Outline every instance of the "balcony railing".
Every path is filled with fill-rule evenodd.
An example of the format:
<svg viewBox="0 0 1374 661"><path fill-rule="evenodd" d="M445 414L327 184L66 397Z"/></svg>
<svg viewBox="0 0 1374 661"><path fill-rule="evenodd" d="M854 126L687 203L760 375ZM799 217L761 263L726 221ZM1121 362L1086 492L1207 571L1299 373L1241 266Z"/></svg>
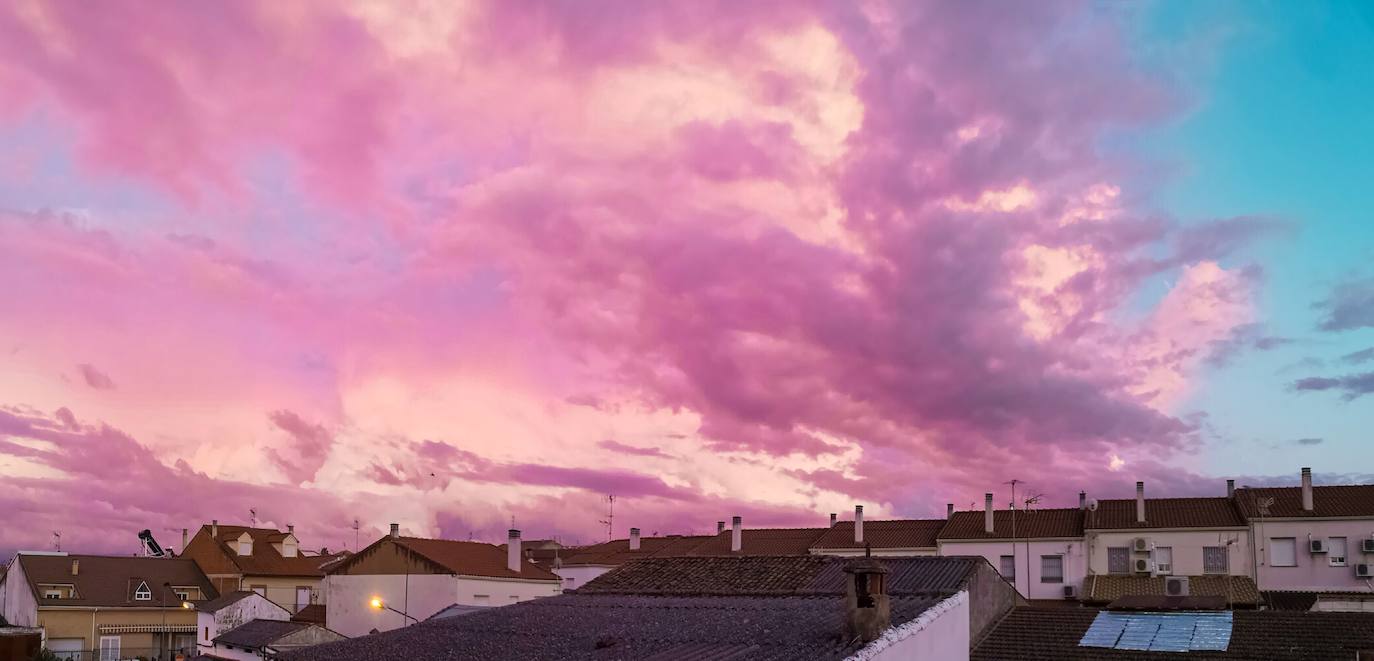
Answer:
<svg viewBox="0 0 1374 661"><path fill-rule="evenodd" d="M117 653L107 650L103 653L99 650L65 651L48 651L52 656L40 656L39 659L57 659L63 661L174 661L190 659L199 653L193 647L165 649L161 648L140 648L122 647Z"/></svg>

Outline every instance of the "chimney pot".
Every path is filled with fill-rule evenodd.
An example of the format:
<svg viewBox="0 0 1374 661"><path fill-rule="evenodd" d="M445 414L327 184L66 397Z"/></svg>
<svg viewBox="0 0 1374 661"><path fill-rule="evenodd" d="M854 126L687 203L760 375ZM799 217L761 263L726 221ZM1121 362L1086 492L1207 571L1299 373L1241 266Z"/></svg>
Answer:
<svg viewBox="0 0 1374 661"><path fill-rule="evenodd" d="M294 525L292 524L288 524L288 533L290 534L294 534Z"/></svg>
<svg viewBox="0 0 1374 661"><path fill-rule="evenodd" d="M1136 486L1136 515L1137 523L1144 523L1146 520L1144 486L1144 481L1137 481Z"/></svg>
<svg viewBox="0 0 1374 661"><path fill-rule="evenodd" d="M838 519L836 518L838 517L837 513L830 513L830 527L834 527L836 524Z"/></svg>
<svg viewBox="0 0 1374 661"><path fill-rule="evenodd" d="M1302 486L1302 504L1304 512L1312 512L1314 508L1312 475L1310 466L1301 468Z"/></svg>
<svg viewBox="0 0 1374 661"><path fill-rule="evenodd" d="M79 559L73 559L71 565L71 576L79 576Z"/></svg>
<svg viewBox="0 0 1374 661"><path fill-rule="evenodd" d="M1080 491L1079 496L1079 506L1080 510L1086 510L1087 506L1087 502L1086 491Z"/></svg>
<svg viewBox="0 0 1374 661"><path fill-rule="evenodd" d="M882 635L891 625L890 603L886 588L888 568L870 556L849 561L843 569L848 576L845 599L846 615L844 622L843 638L847 640L859 640L866 643L875 640Z"/></svg>
<svg viewBox="0 0 1374 661"><path fill-rule="evenodd" d="M521 558L522 547L521 540L520 531L516 529L509 529L507 546L508 556L508 569L513 572L519 573L522 567Z"/></svg>
<svg viewBox="0 0 1374 661"><path fill-rule="evenodd" d="M1235 480L1233 479L1226 480L1227 497L1234 497L1235 485Z"/></svg>
<svg viewBox="0 0 1374 661"><path fill-rule="evenodd" d="M855 508L854 535L854 541L858 544L862 544L864 540L863 533L863 505L856 505Z"/></svg>
<svg viewBox="0 0 1374 661"><path fill-rule="evenodd" d="M951 519L954 512L954 503L947 503L946 520Z"/></svg>
<svg viewBox="0 0 1374 661"><path fill-rule="evenodd" d="M630 528L629 545L629 550L640 550L640 529L636 527Z"/></svg>
<svg viewBox="0 0 1374 661"><path fill-rule="evenodd" d="M399 525L396 523L390 523L390 529L389 536L394 539L399 537Z"/></svg>
<svg viewBox="0 0 1374 661"><path fill-rule="evenodd" d="M717 534L724 532L725 528L725 521L717 521Z"/></svg>
<svg viewBox="0 0 1374 661"><path fill-rule="evenodd" d="M212 523L211 530L213 539L218 539L218 531L217 520L212 519Z"/></svg>
<svg viewBox="0 0 1374 661"><path fill-rule="evenodd" d="M985 533L990 534L994 533L994 520L993 497L993 493L985 493Z"/></svg>
<svg viewBox="0 0 1374 661"><path fill-rule="evenodd" d="M731 552L740 552L742 549L742 517L738 516L733 516L732 521Z"/></svg>

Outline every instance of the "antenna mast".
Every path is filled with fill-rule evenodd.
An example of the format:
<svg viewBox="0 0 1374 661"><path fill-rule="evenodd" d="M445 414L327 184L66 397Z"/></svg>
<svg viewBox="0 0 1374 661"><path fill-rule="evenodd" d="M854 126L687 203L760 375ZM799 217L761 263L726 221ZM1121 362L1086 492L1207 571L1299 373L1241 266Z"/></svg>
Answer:
<svg viewBox="0 0 1374 661"><path fill-rule="evenodd" d="M607 526L607 537L608 541L611 541L613 537L613 507L616 496L613 494L607 494L605 498L608 504L608 511L606 519L598 521Z"/></svg>
<svg viewBox="0 0 1374 661"><path fill-rule="evenodd" d="M61 535L60 531L53 531L52 533L54 540L54 545L55 551L60 552L61 550Z"/></svg>
<svg viewBox="0 0 1374 661"><path fill-rule="evenodd" d="M249 511L250 513L250 527L256 527L256 509L251 507Z"/></svg>

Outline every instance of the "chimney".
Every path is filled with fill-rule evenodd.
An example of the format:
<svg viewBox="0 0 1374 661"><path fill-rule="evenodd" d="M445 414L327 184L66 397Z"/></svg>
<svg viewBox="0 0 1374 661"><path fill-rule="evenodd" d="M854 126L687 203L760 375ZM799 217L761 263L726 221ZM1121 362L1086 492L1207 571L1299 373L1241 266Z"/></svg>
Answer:
<svg viewBox="0 0 1374 661"><path fill-rule="evenodd" d="M842 570L850 577L846 584L844 629L842 637L846 640L857 640L867 643L879 638L891 626L891 615L889 598L886 589L887 568L869 555L850 561Z"/></svg>
<svg viewBox="0 0 1374 661"><path fill-rule="evenodd" d="M954 503L947 503L946 520L951 519L954 512Z"/></svg>
<svg viewBox="0 0 1374 661"><path fill-rule="evenodd" d="M507 556L507 565L509 570L518 573L521 571L521 556L522 546L521 542L520 531L515 529L508 530Z"/></svg>
<svg viewBox="0 0 1374 661"><path fill-rule="evenodd" d="M1144 481L1137 481L1136 486L1136 519L1137 523L1144 523L1146 520L1145 506L1144 485Z"/></svg>
<svg viewBox="0 0 1374 661"><path fill-rule="evenodd" d="M188 529L183 527L182 532L182 538L181 551L183 555L188 544Z"/></svg>
<svg viewBox="0 0 1374 661"><path fill-rule="evenodd" d="M1313 497L1313 491L1311 467L1304 467L1301 469L1302 489L1302 501L1303 511L1308 512L1312 512L1314 508Z"/></svg>
<svg viewBox="0 0 1374 661"><path fill-rule="evenodd" d="M832 528L836 525L837 521L837 513L830 513L830 524L829 524Z"/></svg>
<svg viewBox="0 0 1374 661"><path fill-rule="evenodd" d="M218 539L218 531L217 520L212 520L211 530L212 534L212 539Z"/></svg>
<svg viewBox="0 0 1374 661"><path fill-rule="evenodd" d="M724 532L725 528L725 521L717 521L717 534Z"/></svg>
<svg viewBox="0 0 1374 661"><path fill-rule="evenodd" d="M288 524L288 534L294 534L294 525L292 524Z"/></svg>
<svg viewBox="0 0 1374 661"><path fill-rule="evenodd" d="M1087 502L1086 491L1080 491L1079 496L1079 510L1087 510Z"/></svg>
<svg viewBox="0 0 1374 661"><path fill-rule="evenodd" d="M71 565L71 576L79 576L79 559L73 559Z"/></svg>
<svg viewBox="0 0 1374 661"><path fill-rule="evenodd" d="M397 523L391 523L389 536L394 539L399 538L399 527Z"/></svg>
<svg viewBox="0 0 1374 661"><path fill-rule="evenodd" d="M1234 497L1235 485L1235 479L1227 479L1226 482L1227 498Z"/></svg>
<svg viewBox="0 0 1374 661"><path fill-rule="evenodd" d="M856 544L862 544L864 540L863 537L863 505L856 505L855 508L854 535L854 540Z"/></svg>
<svg viewBox="0 0 1374 661"><path fill-rule="evenodd" d="M630 528L629 545L629 550L640 550L640 529L636 527Z"/></svg>
<svg viewBox="0 0 1374 661"><path fill-rule="evenodd" d="M740 552L742 549L742 517L738 516L733 516L732 521L731 552Z"/></svg>
<svg viewBox="0 0 1374 661"><path fill-rule="evenodd" d="M993 493L985 493L985 532L991 535L994 531L994 520L993 497Z"/></svg>

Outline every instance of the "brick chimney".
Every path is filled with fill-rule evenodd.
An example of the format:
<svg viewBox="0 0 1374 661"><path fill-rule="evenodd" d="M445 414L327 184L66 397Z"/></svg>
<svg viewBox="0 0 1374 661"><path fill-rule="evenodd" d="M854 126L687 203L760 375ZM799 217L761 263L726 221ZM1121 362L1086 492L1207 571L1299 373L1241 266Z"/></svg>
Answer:
<svg viewBox="0 0 1374 661"><path fill-rule="evenodd" d="M522 565L521 558L521 534L519 530L513 529L508 530L507 557L508 570L519 573Z"/></svg>
<svg viewBox="0 0 1374 661"><path fill-rule="evenodd" d="M1234 497L1235 485L1235 479L1227 479L1226 484L1227 498Z"/></svg>
<svg viewBox="0 0 1374 661"><path fill-rule="evenodd" d="M947 503L946 520L951 519L954 512L954 503Z"/></svg>
<svg viewBox="0 0 1374 661"><path fill-rule="evenodd" d="M79 576L79 559L73 559L71 565L71 576Z"/></svg>
<svg viewBox="0 0 1374 661"><path fill-rule="evenodd" d="M1146 519L1145 506L1144 485L1144 481L1137 481L1136 486L1136 519L1137 523L1145 523Z"/></svg>
<svg viewBox="0 0 1374 661"><path fill-rule="evenodd" d="M863 505L856 505L855 508L854 535L854 541L858 544L862 544L864 540L863 531Z"/></svg>
<svg viewBox="0 0 1374 661"><path fill-rule="evenodd" d="M396 523L390 523L390 529L389 536L393 539L399 538L399 525Z"/></svg>
<svg viewBox="0 0 1374 661"><path fill-rule="evenodd" d="M630 528L629 545L629 550L640 550L640 529L636 527Z"/></svg>
<svg viewBox="0 0 1374 661"><path fill-rule="evenodd" d="M1086 491L1080 491L1079 496L1079 510L1087 510L1087 502Z"/></svg>
<svg viewBox="0 0 1374 661"><path fill-rule="evenodd" d="M717 521L717 534L724 532L725 528L725 521Z"/></svg>
<svg viewBox="0 0 1374 661"><path fill-rule="evenodd" d="M837 513L830 513L830 521L829 526L833 528L836 525L838 516Z"/></svg>
<svg viewBox="0 0 1374 661"><path fill-rule="evenodd" d="M735 515L732 519L731 552L740 552L742 549L742 517Z"/></svg>
<svg viewBox="0 0 1374 661"><path fill-rule="evenodd" d="M845 614L843 637L847 641L857 640L867 643L879 638L891 625L890 601L886 591L886 576L890 570L870 556L849 561L843 571L850 577L846 583Z"/></svg>
<svg viewBox="0 0 1374 661"><path fill-rule="evenodd" d="M994 531L994 520L993 497L993 493L985 493L985 532L991 535Z"/></svg>
<svg viewBox="0 0 1374 661"><path fill-rule="evenodd" d="M1312 512L1314 508L1313 495L1312 473L1310 467L1304 467L1301 469L1302 491L1302 506L1304 512Z"/></svg>

